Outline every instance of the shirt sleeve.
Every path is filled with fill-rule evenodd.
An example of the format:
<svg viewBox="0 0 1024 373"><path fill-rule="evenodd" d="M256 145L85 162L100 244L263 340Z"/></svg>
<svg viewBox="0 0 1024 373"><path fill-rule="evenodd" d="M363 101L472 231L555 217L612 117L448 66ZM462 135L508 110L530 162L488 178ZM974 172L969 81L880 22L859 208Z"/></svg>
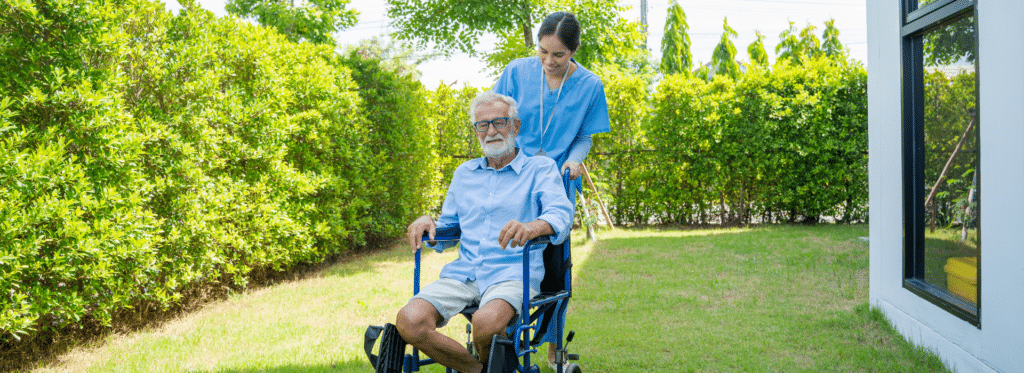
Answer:
<svg viewBox="0 0 1024 373"><path fill-rule="evenodd" d="M575 137L574 141L570 145L566 161L571 162L582 163L588 154L590 149L592 146L592 135L581 135Z"/></svg>
<svg viewBox="0 0 1024 373"><path fill-rule="evenodd" d="M442 206L441 214L435 223L436 228L447 227L459 225L459 218L456 203L460 197L458 193L459 188L453 188L460 178L462 167L458 167L454 173L451 183L449 184L447 193ZM425 246L434 250L439 253L443 252L446 249L456 246L457 242L451 241L440 241L435 245L425 244Z"/></svg>
<svg viewBox="0 0 1024 373"><path fill-rule="evenodd" d="M610 122L606 97L601 81L595 75L594 79L596 80L592 89L594 93L585 116L579 135L590 135L598 133L610 132Z"/></svg>
<svg viewBox="0 0 1024 373"><path fill-rule="evenodd" d="M538 198L540 199L541 213L537 218L548 223L556 234L550 236L551 244L560 244L568 238L573 218L573 209L567 197L555 163L551 160L547 165L540 167L536 176L537 182Z"/></svg>
<svg viewBox="0 0 1024 373"><path fill-rule="evenodd" d="M516 85L514 80L516 73L515 60L507 65L499 78L495 83L491 90L494 92L511 97L516 97Z"/></svg>

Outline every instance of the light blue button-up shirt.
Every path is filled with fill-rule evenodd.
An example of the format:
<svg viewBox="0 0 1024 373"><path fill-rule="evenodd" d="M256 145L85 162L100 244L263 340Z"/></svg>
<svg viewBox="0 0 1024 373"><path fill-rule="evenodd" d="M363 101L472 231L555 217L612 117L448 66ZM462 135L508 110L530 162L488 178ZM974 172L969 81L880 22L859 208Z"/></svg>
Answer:
<svg viewBox="0 0 1024 373"><path fill-rule="evenodd" d="M555 234L549 237L554 244L562 243L568 236L572 222L572 208L567 197L554 160L546 157L529 157L517 149L518 154L509 164L498 170L488 166L486 158L473 159L460 165L455 171L437 222L437 226L461 225L459 258L442 268L440 277L462 281L475 280L482 292L495 283L512 280L522 281L523 246L507 247L502 251L498 239L502 228L511 220L527 223L539 219L549 223ZM544 275L543 253L544 245L531 245L529 286L538 291ZM440 244L433 249L440 252L445 248Z"/></svg>

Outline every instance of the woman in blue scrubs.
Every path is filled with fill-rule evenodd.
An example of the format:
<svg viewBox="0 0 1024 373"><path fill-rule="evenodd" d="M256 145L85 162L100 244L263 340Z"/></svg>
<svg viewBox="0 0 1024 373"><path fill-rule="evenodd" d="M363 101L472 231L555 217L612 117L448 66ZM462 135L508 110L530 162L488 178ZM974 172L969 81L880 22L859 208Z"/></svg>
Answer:
<svg viewBox="0 0 1024 373"><path fill-rule="evenodd" d="M610 131L610 124L603 84L598 77L572 59L580 44L580 24L573 14L565 12L555 12L546 17L538 32L538 56L518 59L511 62L506 68L492 90L515 99L518 105L521 127L516 143L522 151L531 156L546 156L555 160L562 174L567 167L575 184L580 182L578 178L582 171L581 164L588 154L592 144L591 135ZM554 371L556 333L550 327L542 341L549 343L548 356L549 365ZM565 307L558 316L561 325L565 325Z"/></svg>
<svg viewBox="0 0 1024 373"><path fill-rule="evenodd" d="M572 179L582 173L580 165L587 155L592 144L590 135L611 131L603 84L597 76L571 59L579 46L580 26L574 15L566 12L556 12L546 17L538 32L538 57L530 57L514 60L506 68L492 90L514 98L518 104L522 130L516 139L518 147L528 155L543 155L554 159L562 172L569 167Z"/></svg>

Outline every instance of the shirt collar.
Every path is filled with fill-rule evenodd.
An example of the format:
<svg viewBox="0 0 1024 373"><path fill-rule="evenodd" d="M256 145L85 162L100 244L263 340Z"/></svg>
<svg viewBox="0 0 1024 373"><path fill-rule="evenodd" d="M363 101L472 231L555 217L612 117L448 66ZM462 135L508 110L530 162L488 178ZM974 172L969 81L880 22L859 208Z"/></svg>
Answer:
<svg viewBox="0 0 1024 373"><path fill-rule="evenodd" d="M520 174L525 164L527 156L524 153L520 148L516 147L515 149L517 153L515 157L509 164L502 168L502 169L510 167L517 175ZM490 167L487 164L487 156L479 158L474 169L486 169Z"/></svg>

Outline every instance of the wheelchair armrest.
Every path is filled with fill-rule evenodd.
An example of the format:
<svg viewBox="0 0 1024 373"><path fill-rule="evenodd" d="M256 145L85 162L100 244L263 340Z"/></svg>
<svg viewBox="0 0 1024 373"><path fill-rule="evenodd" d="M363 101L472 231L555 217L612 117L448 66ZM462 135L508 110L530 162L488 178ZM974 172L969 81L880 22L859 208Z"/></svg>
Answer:
<svg viewBox="0 0 1024 373"><path fill-rule="evenodd" d="M437 227L435 231L435 237L434 241L459 241L461 236L461 230L459 225L453 225L447 226ZM424 233L422 240L425 241L430 241L429 237L429 233Z"/></svg>
<svg viewBox="0 0 1024 373"><path fill-rule="evenodd" d="M461 237L461 229L459 225L453 225L451 226L437 227L435 231L435 237L434 241L459 241ZM531 245L536 244L550 244L550 237L546 235L535 238L529 242ZM429 237L429 233L424 233L422 240L424 241L430 241Z"/></svg>
<svg viewBox="0 0 1024 373"><path fill-rule="evenodd" d="M544 235L533 239L529 241L531 245L541 244L545 244L546 245L551 243L550 238L548 235Z"/></svg>

